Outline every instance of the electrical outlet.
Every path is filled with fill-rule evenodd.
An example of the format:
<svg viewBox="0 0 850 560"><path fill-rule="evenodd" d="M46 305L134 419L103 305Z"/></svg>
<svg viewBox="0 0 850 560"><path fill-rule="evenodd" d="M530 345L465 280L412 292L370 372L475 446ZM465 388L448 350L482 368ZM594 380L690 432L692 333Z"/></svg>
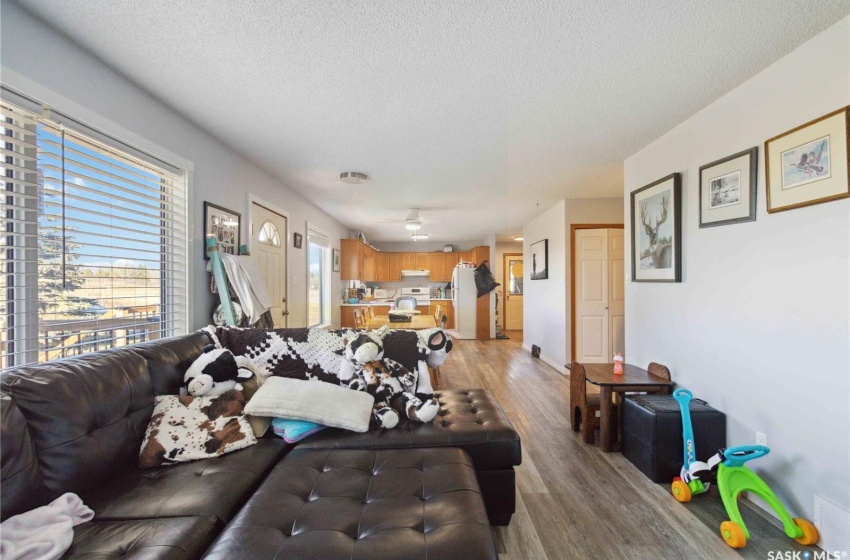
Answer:
<svg viewBox="0 0 850 560"><path fill-rule="evenodd" d="M766 446L767 444L767 438L766 434L758 431L756 433L756 444L758 445L762 445Z"/></svg>

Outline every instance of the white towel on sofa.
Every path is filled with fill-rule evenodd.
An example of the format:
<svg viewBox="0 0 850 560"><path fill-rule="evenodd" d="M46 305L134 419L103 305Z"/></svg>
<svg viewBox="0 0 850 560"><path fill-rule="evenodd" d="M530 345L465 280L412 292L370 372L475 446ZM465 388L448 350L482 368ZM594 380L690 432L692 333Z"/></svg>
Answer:
<svg viewBox="0 0 850 560"><path fill-rule="evenodd" d="M0 557L4 560L50 560L60 558L72 544L74 532L73 527L93 518L94 512L83 503L80 497L73 493L66 493L49 504L9 518L0 523Z"/></svg>

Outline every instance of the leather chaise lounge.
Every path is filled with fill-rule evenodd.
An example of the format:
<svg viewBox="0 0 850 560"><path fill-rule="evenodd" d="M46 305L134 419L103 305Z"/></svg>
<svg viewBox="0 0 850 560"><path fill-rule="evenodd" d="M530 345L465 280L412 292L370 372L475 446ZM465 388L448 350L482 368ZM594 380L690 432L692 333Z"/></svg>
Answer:
<svg viewBox="0 0 850 560"><path fill-rule="evenodd" d="M359 434L330 428L293 446L274 436L263 437L254 446L216 458L151 469L138 469L138 453L157 395L178 394L184 374L182 365L198 356L209 339L197 333L5 371L0 378L2 519L48 503L65 492L75 492L94 510L96 518L75 528L74 542L66 557L210 558L497 558L489 525L508 524L515 507L514 467L521 462L520 439L486 390L440 391L435 394L442 407L434 423Z"/></svg>

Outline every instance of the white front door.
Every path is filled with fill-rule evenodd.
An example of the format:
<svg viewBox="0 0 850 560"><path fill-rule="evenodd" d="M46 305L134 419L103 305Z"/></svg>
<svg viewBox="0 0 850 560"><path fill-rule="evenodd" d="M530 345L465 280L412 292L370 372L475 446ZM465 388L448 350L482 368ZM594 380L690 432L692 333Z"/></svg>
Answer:
<svg viewBox="0 0 850 560"><path fill-rule="evenodd" d="M575 318L576 338L575 359L580 362L597 363L611 362L615 352L624 352L624 284L625 280L624 261L624 233L622 229L575 229Z"/></svg>
<svg viewBox="0 0 850 560"><path fill-rule="evenodd" d="M523 256L520 254L504 254L504 284L503 282L505 298L504 305L504 330L523 330Z"/></svg>
<svg viewBox="0 0 850 560"><path fill-rule="evenodd" d="M266 208L256 202L252 202L251 223L251 241L250 252L256 261L265 281L269 293L274 303L271 312L274 323L274 328L285 328L287 324L286 275L287 225L287 217Z"/></svg>

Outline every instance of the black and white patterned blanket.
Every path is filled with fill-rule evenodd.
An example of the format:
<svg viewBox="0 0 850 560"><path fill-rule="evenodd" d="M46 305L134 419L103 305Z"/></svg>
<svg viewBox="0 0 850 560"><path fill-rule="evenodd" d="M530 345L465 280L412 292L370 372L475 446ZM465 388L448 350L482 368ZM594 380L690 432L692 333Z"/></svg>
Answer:
<svg viewBox="0 0 850 560"><path fill-rule="evenodd" d="M314 379L335 384L341 383L338 376L344 360L341 352L349 339L353 340L359 332L349 329L334 330L315 328L261 329L210 326L202 329L216 345L229 349L235 355L248 357L255 367L269 375L301 379ZM433 394L427 367L426 358L431 351L417 332L412 330L391 330L383 335L384 357L398 362L418 376L416 394Z"/></svg>

